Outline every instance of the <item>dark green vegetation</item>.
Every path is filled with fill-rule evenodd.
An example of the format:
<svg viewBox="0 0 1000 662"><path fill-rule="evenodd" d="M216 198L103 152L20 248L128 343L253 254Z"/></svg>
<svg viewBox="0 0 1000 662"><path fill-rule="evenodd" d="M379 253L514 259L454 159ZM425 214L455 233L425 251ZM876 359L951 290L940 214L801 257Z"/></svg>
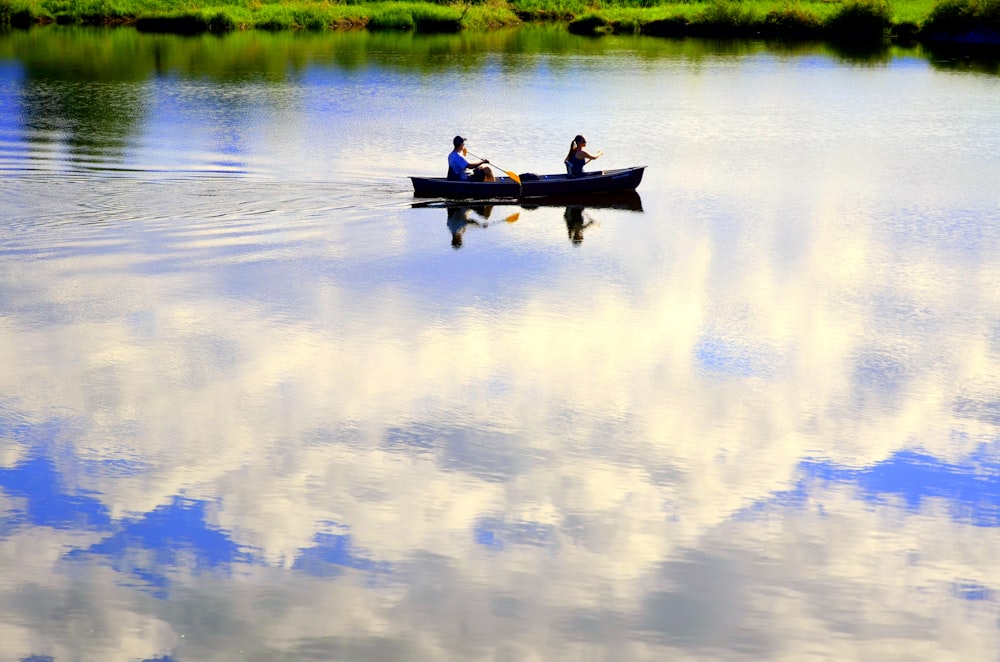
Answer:
<svg viewBox="0 0 1000 662"><path fill-rule="evenodd" d="M0 26L27 27L38 24L127 25L144 31L188 34L245 30L327 30L331 29L408 30L427 33L443 33L513 26L526 22L564 23L572 33L591 35L633 33L670 37L756 38L794 40L827 40L870 43L892 41L999 45L1000 41L1000 0L767 0L509 0L469 0L468 4L430 1L304 0L81 0L0 0Z"/></svg>

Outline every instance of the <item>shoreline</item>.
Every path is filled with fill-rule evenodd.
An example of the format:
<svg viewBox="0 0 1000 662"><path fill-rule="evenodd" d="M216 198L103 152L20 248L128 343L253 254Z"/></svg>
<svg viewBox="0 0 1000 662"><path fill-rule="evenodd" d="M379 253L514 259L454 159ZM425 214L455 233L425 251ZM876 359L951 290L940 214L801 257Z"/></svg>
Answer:
<svg viewBox="0 0 1000 662"><path fill-rule="evenodd" d="M901 20L886 0L847 0L841 3L760 3L719 0L661 5L654 7L609 7L601 10L585 9L579 13L522 7L516 11L509 5L441 5L428 2L341 5L281 4L254 11L238 6L217 6L166 13L159 9L138 6L130 10L112 9L102 4L103 13L94 13L92 4L52 14L34 0L18 6L15 0L0 0L0 31L12 29L26 30L54 25L135 29L142 32L187 35L249 31L409 31L422 34L454 34L533 24L564 25L570 34L599 38L605 35L637 34L667 38L746 39L787 42L820 41L868 46L918 44L973 53L987 52L1000 54L1000 0L940 0L922 20Z"/></svg>

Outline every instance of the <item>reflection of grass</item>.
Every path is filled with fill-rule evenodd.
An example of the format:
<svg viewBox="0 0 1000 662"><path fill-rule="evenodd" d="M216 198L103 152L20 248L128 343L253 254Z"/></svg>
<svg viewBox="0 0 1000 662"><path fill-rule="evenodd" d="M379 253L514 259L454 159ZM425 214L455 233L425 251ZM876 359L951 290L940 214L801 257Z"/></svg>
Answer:
<svg viewBox="0 0 1000 662"><path fill-rule="evenodd" d="M953 36L975 41L1000 41L1000 0L607 0L471 0L451 2L444 0L339 0L291 0L287 2L258 0L57 0L0 0L0 25L27 25L33 23L126 24L149 30L175 32L222 32L246 29L284 30L367 29L441 32L509 26L528 21L568 23L570 31L584 34L639 33L674 36L751 37L798 39L827 38L850 41L877 41L893 35L908 38Z"/></svg>

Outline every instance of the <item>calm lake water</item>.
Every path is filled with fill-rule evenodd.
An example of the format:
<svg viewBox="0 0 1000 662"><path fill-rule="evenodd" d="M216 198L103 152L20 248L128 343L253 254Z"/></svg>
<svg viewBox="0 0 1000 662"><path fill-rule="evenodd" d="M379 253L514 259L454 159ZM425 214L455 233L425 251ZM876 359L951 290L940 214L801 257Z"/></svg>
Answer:
<svg viewBox="0 0 1000 662"><path fill-rule="evenodd" d="M0 34L0 656L5 660L988 660L1000 647L1000 79L992 65L908 50L852 55L819 44L790 48L629 37L586 39L542 28L464 36L243 34L194 38L54 28ZM645 179L628 205L577 207L415 205L408 175L442 175L455 133L466 136L471 151L515 172L556 173L576 132L606 154L590 168L648 165ZM455 243L450 229L473 218Z"/></svg>

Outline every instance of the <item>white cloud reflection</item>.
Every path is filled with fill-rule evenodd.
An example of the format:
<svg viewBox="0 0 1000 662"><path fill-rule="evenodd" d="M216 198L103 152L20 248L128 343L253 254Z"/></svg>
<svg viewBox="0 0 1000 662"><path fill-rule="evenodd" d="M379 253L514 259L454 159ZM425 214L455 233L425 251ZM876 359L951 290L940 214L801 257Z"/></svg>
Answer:
<svg viewBox="0 0 1000 662"><path fill-rule="evenodd" d="M318 94L263 85L246 88L276 101L264 115L232 113L232 138L253 144L247 170L280 170L279 183L247 179L5 178L0 207L12 215L0 238L0 657L110 660L169 659L986 659L997 649L1000 291L992 163L979 169L980 146L915 137L916 101L953 99L956 84L974 100L931 122L933 132L996 111L994 86L967 76L881 76L833 66L816 78L763 54L675 64L565 58L604 86L578 75L571 98L593 100L592 116L621 125L607 151L656 159L643 186L645 214L592 209L600 223L579 247L568 242L561 209L523 210L517 224L495 223L452 252L442 209L412 210L370 152L426 139L429 121L374 122L347 105L337 112L360 120L345 130L328 116L330 97L350 99L343 75ZM511 161L542 170L541 131L573 135L575 120L535 102ZM412 97L386 95L378 116L435 117L441 83L403 76ZM496 80L477 71L462 79L471 98L495 91ZM479 133L506 136L510 118L492 108ZM361 85L400 86L400 80L364 69ZM759 85L765 83L796 103L784 114ZM402 150L395 167L417 171L425 156ZM667 103L653 104L633 90L667 88ZM517 71L497 68L517 104ZM363 187L327 185L329 171ZM227 146L195 144L217 155Z"/></svg>
<svg viewBox="0 0 1000 662"><path fill-rule="evenodd" d="M998 269L992 264L891 244L834 208L812 217L792 263L774 257L784 229L778 218L714 238L691 220L660 229L645 224L645 248L628 248L628 225L606 214L604 259L621 268L609 281L553 268L540 280L496 286L504 305L460 298L429 301L402 281L366 286L332 272L299 279L295 270L321 259L329 234L295 243L314 254L270 275L293 280L299 309L289 311L229 284L252 254L283 255L285 248L240 246L218 266L197 266L224 257L218 241L167 233L159 251L178 256L179 268L151 275L128 243L7 264L2 273L6 312L0 324L0 392L4 393L3 474L8 533L3 537L4 652L122 660L168 653L187 660L241 649L252 660L271 656L422 659L538 658L600 650L629 657L869 658L978 658L996 647L997 532L962 514L996 507L995 494L974 489L996 479L991 452L978 469L970 459L996 443ZM972 486L967 494L917 490L918 504L906 504L891 483L865 492L856 479L812 477L802 463L875 472L909 448L958 467L956 479ZM34 475L55 478L52 513L29 504L48 492L18 482ZM269 229L272 243L312 235L308 228ZM35 456L52 463L52 470L20 476ZM436 238L410 244L415 254L445 245Z"/></svg>

